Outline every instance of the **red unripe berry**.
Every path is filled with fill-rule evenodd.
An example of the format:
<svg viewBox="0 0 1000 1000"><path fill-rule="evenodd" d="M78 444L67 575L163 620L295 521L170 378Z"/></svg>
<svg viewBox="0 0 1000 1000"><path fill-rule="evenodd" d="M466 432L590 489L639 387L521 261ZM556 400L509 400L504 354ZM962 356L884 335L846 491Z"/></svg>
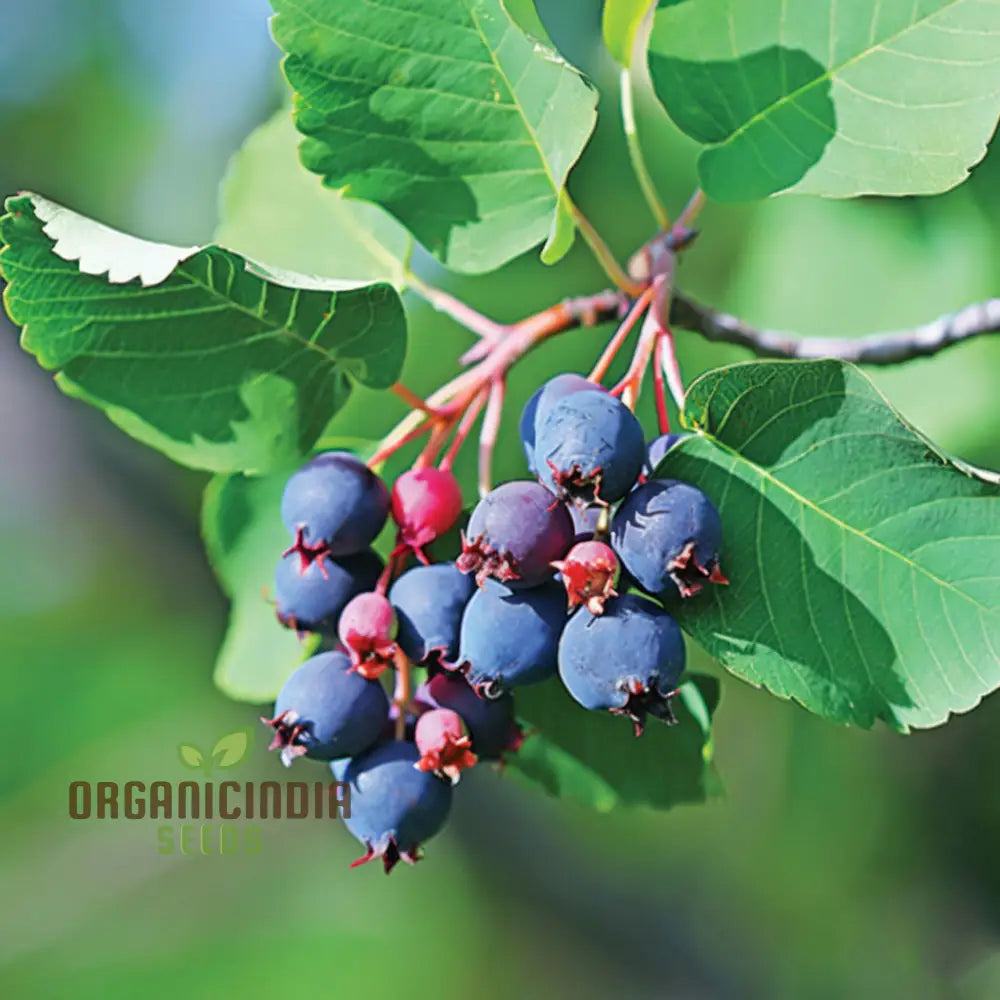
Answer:
<svg viewBox="0 0 1000 1000"><path fill-rule="evenodd" d="M604 603L608 598L617 596L615 589L620 573L619 560L610 546L602 542L592 540L576 543L563 560L555 561L551 565L560 572L567 591L569 610L583 604L592 615L601 615L604 610Z"/></svg>
<svg viewBox="0 0 1000 1000"><path fill-rule="evenodd" d="M422 548L447 531L454 525L462 511L462 497L458 482L450 470L425 468L408 470L396 480L391 493L391 514L398 527L401 542L424 561Z"/></svg>
<svg viewBox="0 0 1000 1000"><path fill-rule="evenodd" d="M470 750L471 740L462 718L452 709L435 709L422 714L418 719L415 732L415 742L421 756L414 766L421 771L432 771L440 776L448 778L453 785L458 782L462 770L474 766L479 758Z"/></svg>
<svg viewBox="0 0 1000 1000"><path fill-rule="evenodd" d="M372 592L358 595L351 600L344 609L338 622L338 637L348 652L353 669L367 679L377 678L393 660L398 648L395 639L398 627L394 609L386 597L378 593Z"/></svg>

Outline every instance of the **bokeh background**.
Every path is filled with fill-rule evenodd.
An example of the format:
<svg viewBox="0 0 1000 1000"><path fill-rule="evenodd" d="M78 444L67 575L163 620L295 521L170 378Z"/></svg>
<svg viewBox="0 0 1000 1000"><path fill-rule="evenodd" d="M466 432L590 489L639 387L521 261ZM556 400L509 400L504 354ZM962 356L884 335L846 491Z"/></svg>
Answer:
<svg viewBox="0 0 1000 1000"><path fill-rule="evenodd" d="M1000 996L1000 702L995 698L944 728L907 737L835 727L729 678L717 718L717 760L728 794L707 806L598 815L486 772L463 781L448 830L429 845L425 862L386 879L373 868L346 870L358 848L337 823L268 823L259 855L160 856L152 822L71 822L65 802L69 780L181 780L177 743L205 744L256 719L254 707L229 702L212 686L211 673L227 610L200 548L197 523L202 475L178 468L123 436L98 413L67 399L17 346L16 333L5 321L0 330L0 706L7 751L0 756L0 996L84 1000L351 995L365 999L458 997L993 998ZM0 48L0 192L29 188L142 236L186 244L208 240L218 221L216 187L244 137L280 105L283 93L265 0L4 0ZM958 190L932 199L838 203L796 198L705 210L701 240L683 264L683 288L758 323L814 334L854 334L915 323L998 292L1000 270L1000 148ZM1000 469L1000 341L997 337L873 377L907 417L955 455ZM629 177L614 96L571 185L578 199L622 256L649 235L650 223ZM439 280L505 321L604 284L583 248L557 269L545 269L531 253L491 280ZM519 405L539 381L558 370L588 368L606 331L585 331L550 342L515 372L498 472L522 475L514 426ZM598 49L599 2L542 0L540 13L564 51L611 90L616 74ZM679 208L693 185L693 152L649 101L639 104L644 141L661 191ZM468 344L468 334L418 306L405 381L426 392L450 374L440 362ZM335 424L344 433L375 437L390 424L385 405L360 392ZM704 344L682 335L681 361L687 377L740 353ZM239 778L282 778L259 739Z"/></svg>

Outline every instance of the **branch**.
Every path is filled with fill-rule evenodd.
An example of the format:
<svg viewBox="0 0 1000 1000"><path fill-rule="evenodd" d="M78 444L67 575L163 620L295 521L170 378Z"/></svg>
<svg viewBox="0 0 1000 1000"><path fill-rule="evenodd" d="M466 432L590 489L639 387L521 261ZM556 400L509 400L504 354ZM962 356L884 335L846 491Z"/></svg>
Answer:
<svg viewBox="0 0 1000 1000"><path fill-rule="evenodd" d="M674 298L671 319L673 325L699 333L708 340L739 345L763 357L796 358L834 358L858 364L888 365L935 354L951 345L983 335L1000 332L1000 297L970 305L956 312L910 329L875 334L855 339L843 338L797 337L787 333L758 329L733 316L710 309L677 292Z"/></svg>

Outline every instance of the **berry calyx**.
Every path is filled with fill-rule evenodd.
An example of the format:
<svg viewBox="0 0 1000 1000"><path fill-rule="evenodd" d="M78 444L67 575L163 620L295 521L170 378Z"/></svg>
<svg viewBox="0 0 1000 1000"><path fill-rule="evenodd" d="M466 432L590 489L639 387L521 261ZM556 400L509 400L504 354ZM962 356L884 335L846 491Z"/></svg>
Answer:
<svg viewBox="0 0 1000 1000"><path fill-rule="evenodd" d="M619 560L610 546L602 542L590 540L576 543L563 560L554 561L551 566L560 572L566 589L570 612L581 604L593 615L603 614L606 599L617 596L616 586L620 575Z"/></svg>
<svg viewBox="0 0 1000 1000"><path fill-rule="evenodd" d="M458 481L450 470L432 468L410 469L396 480L391 493L391 514L399 529L400 542L426 564L428 560L422 548L449 530L456 522L462 511L462 497Z"/></svg>
<svg viewBox="0 0 1000 1000"><path fill-rule="evenodd" d="M452 709L434 709L421 715L417 721L415 733L415 742L421 756L414 766L421 771L430 771L454 784L459 781L461 771L476 764L479 758L471 749L471 738L461 717Z"/></svg>
<svg viewBox="0 0 1000 1000"><path fill-rule="evenodd" d="M385 596L376 592L358 594L347 605L341 614L338 626L338 636L349 654L353 670L369 680L381 675L397 654L398 647L395 641L398 625L393 607Z"/></svg>

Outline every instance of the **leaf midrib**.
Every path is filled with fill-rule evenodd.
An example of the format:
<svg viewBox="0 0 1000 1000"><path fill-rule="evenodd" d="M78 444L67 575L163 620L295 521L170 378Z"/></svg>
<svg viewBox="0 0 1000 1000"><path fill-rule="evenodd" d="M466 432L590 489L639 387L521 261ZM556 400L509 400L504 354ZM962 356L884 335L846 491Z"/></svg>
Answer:
<svg viewBox="0 0 1000 1000"><path fill-rule="evenodd" d="M859 62L923 24L964 0L947 0L937 10L922 17L839 64L828 68L822 73L777 100L751 117L717 145L726 146L743 135L752 127L768 118L778 109L787 104L794 104L798 97L818 84L833 80L835 76L852 65ZM733 51L733 55L741 59L746 54Z"/></svg>

